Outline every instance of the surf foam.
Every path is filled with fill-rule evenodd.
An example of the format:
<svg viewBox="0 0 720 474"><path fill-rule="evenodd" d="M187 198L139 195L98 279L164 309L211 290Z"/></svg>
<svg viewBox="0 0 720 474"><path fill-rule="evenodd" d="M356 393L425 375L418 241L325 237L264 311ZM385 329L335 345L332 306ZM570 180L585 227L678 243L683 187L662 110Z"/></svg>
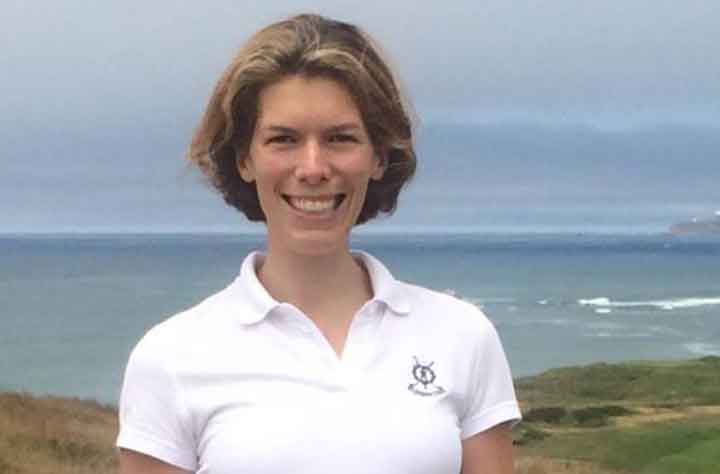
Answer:
<svg viewBox="0 0 720 474"><path fill-rule="evenodd" d="M680 308L685 308L698 307L712 305L720 305L720 297L712 298L684 298L664 300L632 301L615 301L605 297L599 297L590 299L578 299L578 304L585 306L590 306L602 308L620 308L649 307L658 308L666 310L672 310Z"/></svg>

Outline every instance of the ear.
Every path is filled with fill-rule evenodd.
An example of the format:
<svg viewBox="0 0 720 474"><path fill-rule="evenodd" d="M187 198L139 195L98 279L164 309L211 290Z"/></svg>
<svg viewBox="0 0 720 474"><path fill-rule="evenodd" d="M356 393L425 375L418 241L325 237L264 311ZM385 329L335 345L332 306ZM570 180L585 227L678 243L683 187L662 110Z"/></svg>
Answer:
<svg viewBox="0 0 720 474"><path fill-rule="evenodd" d="M381 180L384 175L385 171L387 167L388 160L386 154L378 154L375 158L375 167L371 175L371 179L378 181Z"/></svg>
<svg viewBox="0 0 720 474"><path fill-rule="evenodd" d="M248 154L244 157L236 157L236 166L239 173L244 182L251 183L255 181L255 172L253 163L251 158Z"/></svg>

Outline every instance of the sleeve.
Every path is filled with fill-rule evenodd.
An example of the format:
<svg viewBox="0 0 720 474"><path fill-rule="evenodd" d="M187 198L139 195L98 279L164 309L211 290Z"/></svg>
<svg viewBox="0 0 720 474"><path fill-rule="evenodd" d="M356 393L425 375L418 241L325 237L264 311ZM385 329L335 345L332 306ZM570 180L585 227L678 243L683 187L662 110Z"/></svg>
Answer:
<svg viewBox="0 0 720 474"><path fill-rule="evenodd" d="M474 357L474 362L466 396L465 412L460 422L461 436L463 440L497 425L512 420L513 425L520 421L521 414L515 393L510 369L498 335L493 324L482 314L485 325L479 338L475 338Z"/></svg>
<svg viewBox="0 0 720 474"><path fill-rule="evenodd" d="M149 337L151 331L134 349L129 359L124 378L119 407L119 415L120 429L116 444L118 448L123 448L142 453L183 469L194 471L197 467L196 451L194 437L190 428L188 411L183 402L176 375L169 370L162 357L166 352L161 344Z"/></svg>

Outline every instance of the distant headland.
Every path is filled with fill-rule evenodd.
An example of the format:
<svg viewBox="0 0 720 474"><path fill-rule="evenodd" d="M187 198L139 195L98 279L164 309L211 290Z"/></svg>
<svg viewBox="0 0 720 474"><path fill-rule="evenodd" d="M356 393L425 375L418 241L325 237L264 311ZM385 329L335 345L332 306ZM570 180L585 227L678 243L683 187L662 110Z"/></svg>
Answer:
<svg viewBox="0 0 720 474"><path fill-rule="evenodd" d="M670 227L670 233L674 235L702 234L703 235L720 235L720 209L712 217L703 219L701 218L694 218L690 221L676 223Z"/></svg>

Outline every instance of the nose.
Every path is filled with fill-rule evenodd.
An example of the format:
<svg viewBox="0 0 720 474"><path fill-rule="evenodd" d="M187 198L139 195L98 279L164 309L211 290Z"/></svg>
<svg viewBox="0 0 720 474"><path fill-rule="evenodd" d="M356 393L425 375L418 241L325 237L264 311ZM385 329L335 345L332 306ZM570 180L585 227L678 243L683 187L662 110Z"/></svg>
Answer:
<svg viewBox="0 0 720 474"><path fill-rule="evenodd" d="M324 154L321 145L315 141L308 141L299 151L295 171L295 175L297 179L304 181L310 184L316 184L329 179L330 173L330 167L327 158Z"/></svg>

